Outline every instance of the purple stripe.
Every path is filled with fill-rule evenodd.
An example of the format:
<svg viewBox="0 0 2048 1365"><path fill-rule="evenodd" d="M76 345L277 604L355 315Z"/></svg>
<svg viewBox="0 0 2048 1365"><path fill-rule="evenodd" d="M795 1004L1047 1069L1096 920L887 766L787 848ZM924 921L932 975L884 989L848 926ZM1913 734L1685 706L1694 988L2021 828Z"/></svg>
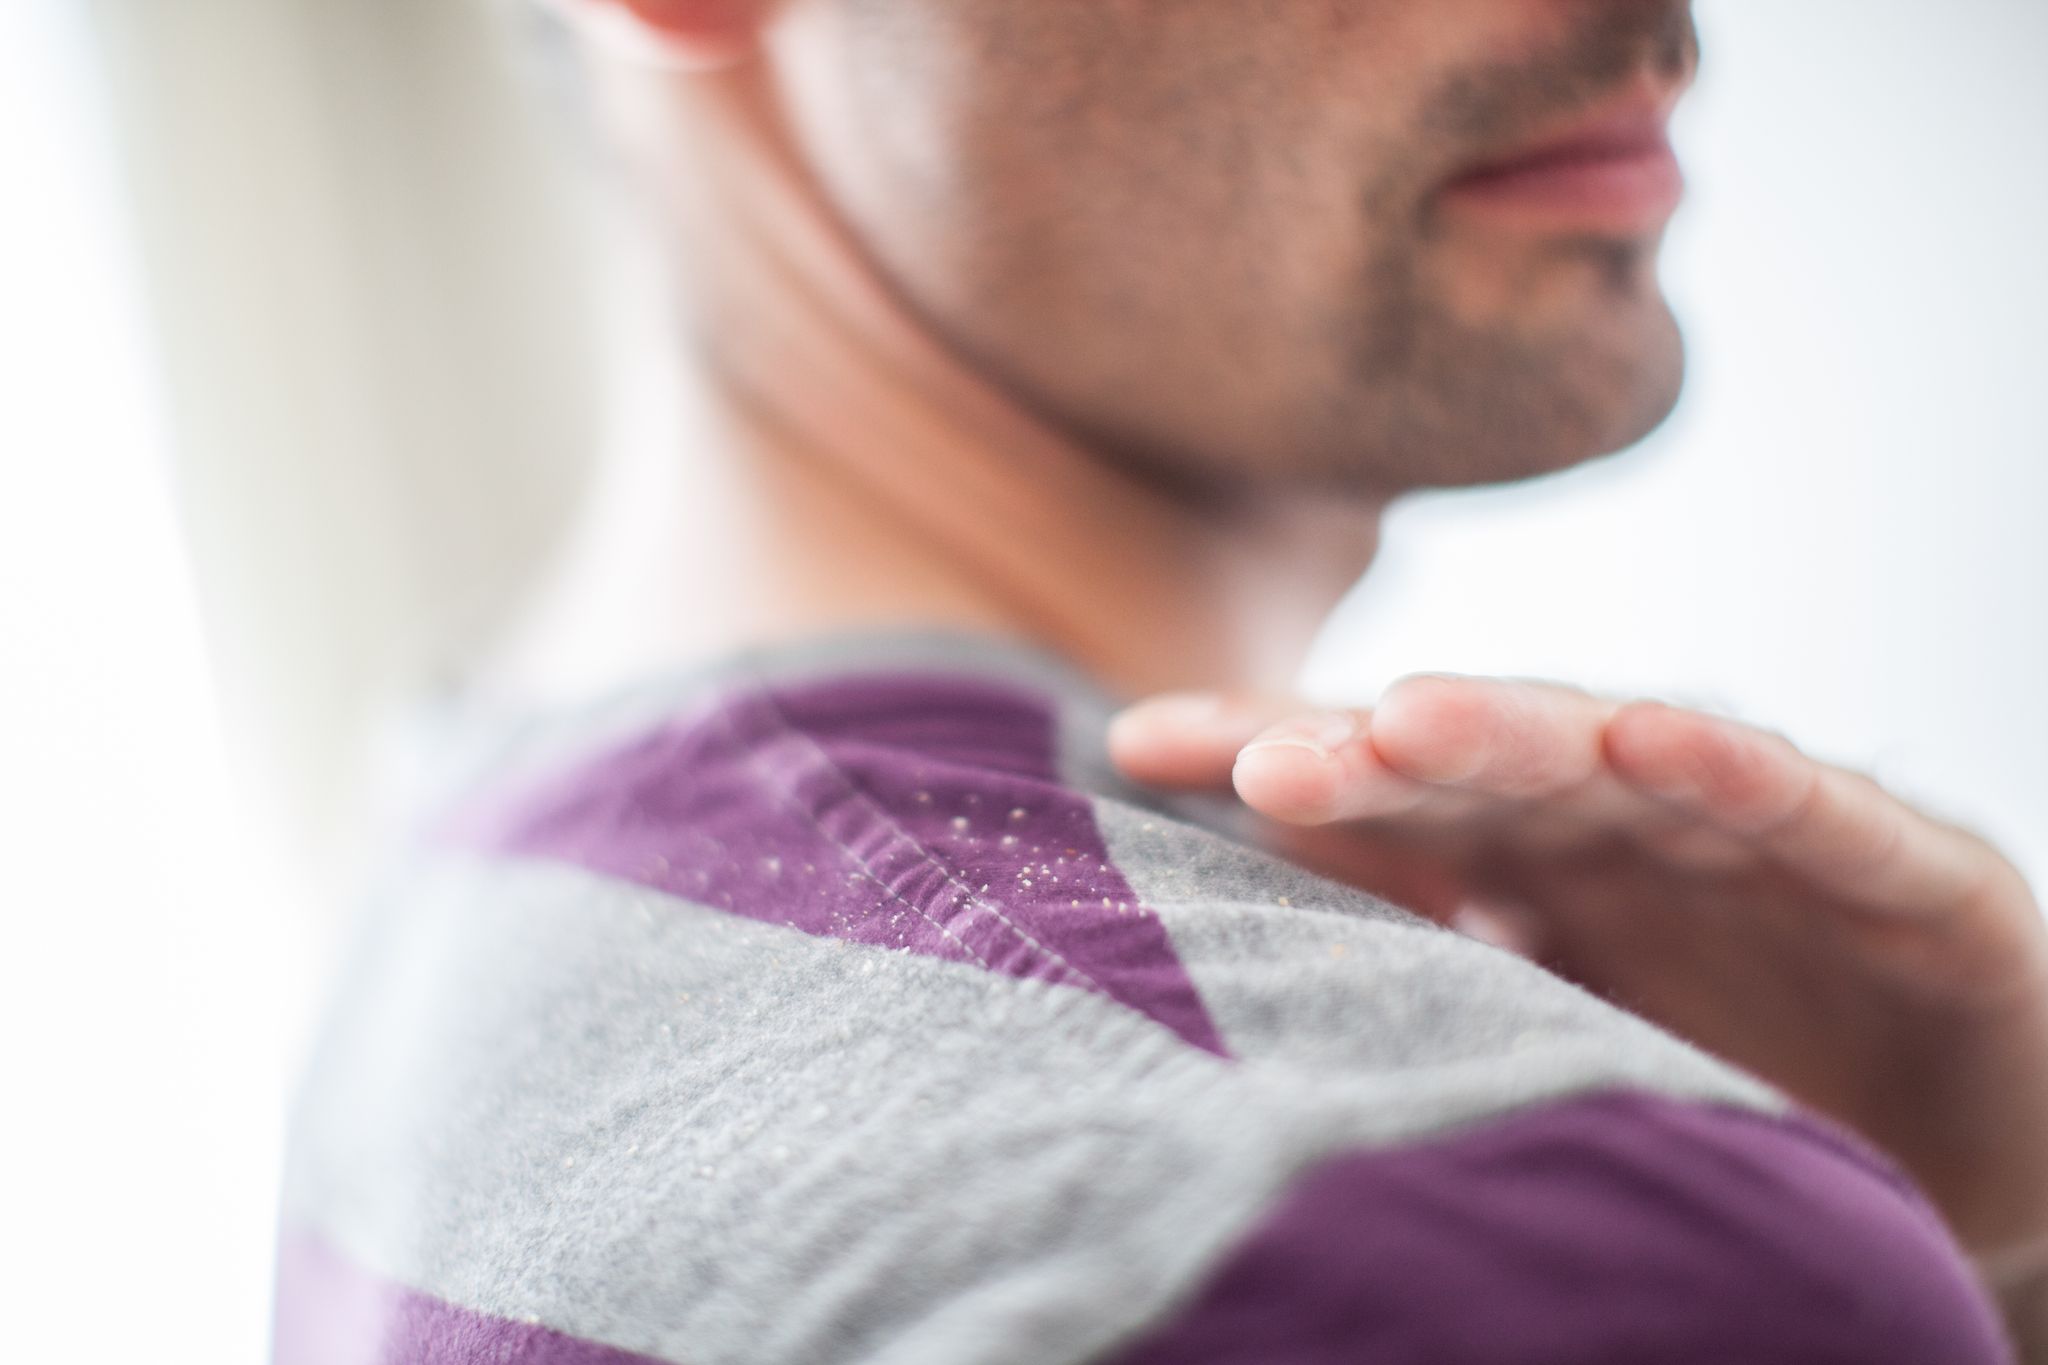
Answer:
<svg viewBox="0 0 2048 1365"><path fill-rule="evenodd" d="M514 1322L464 1308L385 1280L349 1261L318 1237L302 1229L287 1229L280 1243L273 1346L273 1365L664 1365L656 1358L571 1336L535 1323Z"/></svg>
<svg viewBox="0 0 2048 1365"><path fill-rule="evenodd" d="M1109 858L1087 799L1058 780L1054 715L1041 695L978 677L930 674L883 674L737 692L700 717L673 723L450 826L449 837L473 847L557 859L741 915L821 935L974 963L1001 974L1091 989L1146 1015L1197 1047L1222 1055L1224 1044L1155 914L1145 909Z"/></svg>
<svg viewBox="0 0 2048 1365"><path fill-rule="evenodd" d="M1988 1365L2011 1360L1993 1312L1935 1214L1881 1161L1835 1130L1729 1109L1612 1093L1523 1112L1433 1143L1339 1157L1303 1177L1176 1316L1115 1358L1115 1365L1239 1365L1243 1362L1514 1365Z"/></svg>

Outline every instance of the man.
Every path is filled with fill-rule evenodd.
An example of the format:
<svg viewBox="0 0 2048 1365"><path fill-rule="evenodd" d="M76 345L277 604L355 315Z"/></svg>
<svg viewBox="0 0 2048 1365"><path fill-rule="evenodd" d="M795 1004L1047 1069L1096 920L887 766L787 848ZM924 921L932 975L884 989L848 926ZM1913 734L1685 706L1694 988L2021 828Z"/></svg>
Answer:
<svg viewBox="0 0 2048 1365"><path fill-rule="evenodd" d="M1305 713L1283 691L1320 619L1370 561L1378 513L1405 489L1531 477L1632 443L1674 401L1681 349L1654 276L1657 242L1679 186L1662 127L1695 61L1686 7L1645 0L577 0L599 43L597 92L686 299L701 425L668 459L677 490L621 492L497 683L577 693L687 661L689 672L508 728L381 894L310 1073L287 1191L279 1359L618 1361L1999 1361L2011 1349L1965 1253L2004 1296L2011 1336L2039 1352L2038 1261L2048 1260L2048 955L2028 888L1994 849L1767 735L1709 716L1539 684L1418 676L1361 710ZM1541 966L1432 919L1512 942Z"/></svg>

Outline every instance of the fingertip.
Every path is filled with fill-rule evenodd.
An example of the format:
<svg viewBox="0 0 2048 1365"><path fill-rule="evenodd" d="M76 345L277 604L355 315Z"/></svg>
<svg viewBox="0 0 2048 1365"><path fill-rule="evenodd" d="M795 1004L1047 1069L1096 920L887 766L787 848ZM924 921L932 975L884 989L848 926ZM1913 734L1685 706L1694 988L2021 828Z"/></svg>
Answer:
<svg viewBox="0 0 2048 1365"><path fill-rule="evenodd" d="M1734 816L1770 811L1783 804L1796 772L1803 768L1798 751L1777 737L1725 718L1648 699L1628 703L1617 710L1603 733L1603 752L1610 769L1625 782L1660 798L1687 806L1707 808Z"/></svg>
<svg viewBox="0 0 2048 1365"><path fill-rule="evenodd" d="M1111 762L1127 777L1152 785L1175 787L1215 787L1226 781L1238 750L1271 720L1257 703L1212 692L1190 691L1159 694L1130 705L1110 718L1104 738Z"/></svg>
<svg viewBox="0 0 2048 1365"><path fill-rule="evenodd" d="M1709 776L1703 752L1704 728L1700 714L1647 698L1623 704L1610 719L1602 735L1602 752L1610 769L1625 782L1649 794L1670 801L1691 805L1707 800Z"/></svg>
<svg viewBox="0 0 2048 1365"><path fill-rule="evenodd" d="M1374 748L1387 766L1407 777L1434 783L1454 783L1471 777L1484 762L1494 700L1485 688L1460 675L1437 673L1407 674L1388 686L1374 710L1372 733Z"/></svg>
<svg viewBox="0 0 2048 1365"><path fill-rule="evenodd" d="M1247 745L1236 757L1230 779L1241 800L1270 818L1292 824L1319 824L1329 820L1337 802L1341 770L1333 755L1305 740L1281 736Z"/></svg>
<svg viewBox="0 0 2048 1365"><path fill-rule="evenodd" d="M1140 756L1189 727L1210 724L1221 708L1221 699L1215 693L1181 692L1151 696L1125 707L1110 718L1105 739L1113 757L1123 755Z"/></svg>
<svg viewBox="0 0 2048 1365"><path fill-rule="evenodd" d="M1653 785L1658 775L1668 768L1673 728L1670 720L1677 710L1662 702L1651 700L1632 700L1618 707L1605 726L1602 736L1603 755L1617 775L1631 782Z"/></svg>

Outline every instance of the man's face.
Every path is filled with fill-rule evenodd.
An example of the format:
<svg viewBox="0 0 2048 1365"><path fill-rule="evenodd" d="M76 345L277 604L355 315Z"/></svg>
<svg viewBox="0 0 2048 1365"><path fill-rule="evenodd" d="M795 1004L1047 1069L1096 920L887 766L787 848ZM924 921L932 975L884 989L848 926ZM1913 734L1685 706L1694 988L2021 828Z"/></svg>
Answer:
<svg viewBox="0 0 2048 1365"><path fill-rule="evenodd" d="M839 209L907 302L983 372L1114 458L1211 490L1287 484L1374 493L1527 477L1622 447L1652 429L1675 401L1681 370L1680 338L1655 280L1655 253L1675 186L1660 125L1695 62L1686 0L795 0L774 41L800 134Z"/></svg>

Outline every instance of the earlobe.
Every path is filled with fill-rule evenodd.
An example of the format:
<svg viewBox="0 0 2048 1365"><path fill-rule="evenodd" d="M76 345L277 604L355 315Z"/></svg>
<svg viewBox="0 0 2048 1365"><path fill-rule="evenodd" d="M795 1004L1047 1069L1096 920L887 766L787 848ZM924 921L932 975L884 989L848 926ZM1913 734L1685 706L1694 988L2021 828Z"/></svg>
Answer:
<svg viewBox="0 0 2048 1365"><path fill-rule="evenodd" d="M771 0L578 0L576 7L591 25L633 50L637 56L688 69L707 70L727 66L751 56L757 48Z"/></svg>

